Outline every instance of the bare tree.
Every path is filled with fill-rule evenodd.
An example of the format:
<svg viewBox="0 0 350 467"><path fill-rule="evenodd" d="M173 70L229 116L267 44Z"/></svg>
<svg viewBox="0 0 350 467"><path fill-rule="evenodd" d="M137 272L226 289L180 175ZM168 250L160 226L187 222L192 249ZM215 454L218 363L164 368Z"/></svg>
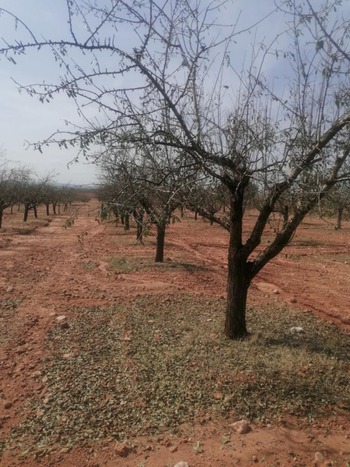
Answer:
<svg viewBox="0 0 350 467"><path fill-rule="evenodd" d="M243 338L248 334L245 315L248 290L253 279L288 243L305 216L347 173L343 168L350 152L349 132L350 116L348 100L344 99L349 89L349 65L339 61L337 55L329 53L336 42L343 51L343 43L333 31L322 36L322 47L311 40L310 23L316 27L320 19L325 30L338 19L340 10L327 8L334 2L326 2L323 15L310 13L304 22L299 7L303 2L298 0L281 2L286 11L275 10L274 24L281 24L282 28L273 39L258 40L257 31L251 50L251 58L242 63L240 51L248 47L244 31L224 26L225 8L233 8L230 2L187 0L151 0L102 2L67 0L68 21L66 39L58 40L42 39L16 18L16 25L24 27L28 38L4 44L0 52L12 62L19 55L48 47L64 72L57 83L26 86L27 92L43 101L49 101L62 92L75 99L85 122L84 128L74 127L67 132L58 132L36 146L40 151L45 144L56 143L62 146L78 144L83 154L88 157L95 143L119 148L126 144L139 148L174 148L186 155L187 160L198 164L202 170L225 185L230 195L227 300L225 332L229 338ZM293 191L300 200L288 222L284 222L273 240L265 248L261 246L264 230L279 201ZM243 232L245 194L252 182L260 191L260 211L253 229L245 238ZM103 116L100 121L91 119L83 110L83 104L95 105ZM317 185L310 191L307 173L322 174ZM275 83L276 73L284 84Z"/></svg>
<svg viewBox="0 0 350 467"><path fill-rule="evenodd" d="M28 221L29 212L33 210L35 219L38 217L37 211L38 205L45 203L47 197L48 189L51 185L52 177L50 174L42 178L28 178L21 181L19 192L19 198L20 202L24 204L24 210L23 221L26 222Z"/></svg>
<svg viewBox="0 0 350 467"><path fill-rule="evenodd" d="M149 149L145 147L134 151L113 152L110 148L106 151L100 162L106 176L113 182L113 186L117 187L118 192L115 196L115 201L124 211L132 214L139 228L137 234L138 241L142 235L142 231L143 213L147 214L148 221L157 228L157 237L155 262L164 262L164 252L166 228L175 212L182 204L182 195L185 187L193 182L193 172L198 170L197 164L192 162L188 163L182 152L177 151L170 147Z"/></svg>
<svg viewBox="0 0 350 467"><path fill-rule="evenodd" d="M23 168L9 168L7 161L2 161L0 168L0 228L2 227L3 217L4 210L11 207L16 203L20 202L21 190L23 184L27 182L31 173L28 170Z"/></svg>

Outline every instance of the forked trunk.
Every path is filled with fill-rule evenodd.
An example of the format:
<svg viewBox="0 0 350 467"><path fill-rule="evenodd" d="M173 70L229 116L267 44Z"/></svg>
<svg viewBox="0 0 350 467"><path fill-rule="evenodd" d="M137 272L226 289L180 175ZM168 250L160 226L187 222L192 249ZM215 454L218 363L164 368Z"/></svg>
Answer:
<svg viewBox="0 0 350 467"><path fill-rule="evenodd" d="M165 234L165 227L162 223L157 225L157 240L156 253L155 262L163 262L164 258L164 254Z"/></svg>

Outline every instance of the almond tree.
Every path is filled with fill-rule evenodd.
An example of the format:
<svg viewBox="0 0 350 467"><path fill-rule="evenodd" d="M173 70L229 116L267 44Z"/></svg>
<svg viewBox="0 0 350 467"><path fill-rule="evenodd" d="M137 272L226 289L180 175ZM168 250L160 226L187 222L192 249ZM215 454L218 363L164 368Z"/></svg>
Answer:
<svg viewBox="0 0 350 467"><path fill-rule="evenodd" d="M148 222L156 227L157 235L155 262L163 262L165 242L166 229L175 212L183 203L182 195L187 185L192 183L193 177L193 172L198 170L197 164L191 162L187 164L184 154L169 147L161 149L155 147L153 152L144 148L139 148L137 152L132 151L114 152L109 148L99 162L102 168L102 173L111 185L115 187L114 198L115 203L132 213L138 227L137 238L142 237L142 230L143 214L146 213Z"/></svg>
<svg viewBox="0 0 350 467"><path fill-rule="evenodd" d="M40 151L46 144L77 145L88 158L96 144L118 147L125 145L148 148L172 148L185 154L188 161L197 163L202 170L225 185L230 195L227 299L225 331L228 338L243 338L247 335L246 308L248 289L253 279L288 243L305 216L347 173L343 167L350 153L349 132L350 119L349 102L349 62L338 59L338 53L344 52L344 38L349 25L339 22L339 2L326 1L321 11L312 11L310 2L299 0L280 0L280 6L268 18L275 26L282 25L274 38L259 40L259 28L247 42L246 30L225 26L225 17L232 17L234 7L231 2L199 0L117 0L113 1L67 0L67 23L62 25L62 39L44 39L16 18L15 25L23 30L23 34L12 41L7 39L0 51L6 59L15 62L20 55L47 48L53 53L61 71L56 83L25 86L27 92L43 101L54 99L57 94L64 93L76 101L81 114L84 104L95 106L102 116L100 120L92 120L86 113L84 127L73 126L70 130L57 132L36 146ZM261 246L264 230L279 201L292 191L303 200L277 232L275 238L265 247ZM260 189L260 209L255 225L247 236L243 236L245 192L252 183ZM311 195L303 198L305 174L310 171L323 174ZM321 42L316 40L310 30L318 32L321 23L324 31ZM249 60L243 61L241 51L247 50L253 36ZM11 13L0 9L7 21Z"/></svg>
<svg viewBox="0 0 350 467"><path fill-rule="evenodd" d="M26 181L29 177L29 170L22 168L9 168L6 162L7 161L3 161L0 167L0 228L2 228L3 216L5 209L9 208L20 201L21 188Z"/></svg>

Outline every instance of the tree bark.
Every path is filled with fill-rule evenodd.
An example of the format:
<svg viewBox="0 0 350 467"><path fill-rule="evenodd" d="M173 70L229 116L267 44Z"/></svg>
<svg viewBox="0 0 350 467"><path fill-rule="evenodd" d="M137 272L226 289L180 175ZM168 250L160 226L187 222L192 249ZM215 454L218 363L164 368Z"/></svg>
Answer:
<svg viewBox="0 0 350 467"><path fill-rule="evenodd" d="M246 325L246 307L248 290L250 285L250 276L248 266L245 260L240 259L238 255L232 251L229 253L228 268L227 297L227 302L225 326L225 334L230 339L241 339L245 337L249 334Z"/></svg>
<svg viewBox="0 0 350 467"><path fill-rule="evenodd" d="M28 218L29 210L29 205L25 203L24 208L24 214L23 221L26 222L27 222Z"/></svg>
<svg viewBox="0 0 350 467"><path fill-rule="evenodd" d="M155 262L163 262L164 258L164 254L165 234L165 225L161 223L162 224L157 224L157 240L156 253Z"/></svg>
<svg viewBox="0 0 350 467"><path fill-rule="evenodd" d="M0 209L0 228L2 228L3 213L4 210L1 208Z"/></svg>
<svg viewBox="0 0 350 467"><path fill-rule="evenodd" d="M130 216L128 212L125 213L124 222L124 230L126 231L130 230Z"/></svg>
<svg viewBox="0 0 350 467"><path fill-rule="evenodd" d="M34 206L33 208L34 212L34 216L37 220L38 217L37 208L37 206Z"/></svg>
<svg viewBox="0 0 350 467"><path fill-rule="evenodd" d="M343 212L344 208L343 206L338 206L338 212L337 219L336 230L341 229L342 225Z"/></svg>
<svg viewBox="0 0 350 467"><path fill-rule="evenodd" d="M112 209L113 213L115 217L115 225L118 226L119 220L119 213L118 208L114 206Z"/></svg>
<svg viewBox="0 0 350 467"><path fill-rule="evenodd" d="M288 205L284 205L282 214L283 216L283 228L285 228L288 222L289 218L289 209Z"/></svg>
<svg viewBox="0 0 350 467"><path fill-rule="evenodd" d="M49 208L49 203L46 203L46 215L49 216L50 215Z"/></svg>
<svg viewBox="0 0 350 467"><path fill-rule="evenodd" d="M225 326L225 334L230 339L242 339L248 335L246 324L246 307L248 290L250 285L251 279L250 269L251 265L247 260L247 254L242 244L243 204L243 200L245 185L249 182L245 181L241 185L236 187L231 194L230 211L230 232L228 254L227 300Z"/></svg>
<svg viewBox="0 0 350 467"><path fill-rule="evenodd" d="M136 223L137 230L136 239L138 242L142 243L143 239L143 225L144 211L142 210L138 210L140 211L135 210L133 216L134 214L134 216Z"/></svg>

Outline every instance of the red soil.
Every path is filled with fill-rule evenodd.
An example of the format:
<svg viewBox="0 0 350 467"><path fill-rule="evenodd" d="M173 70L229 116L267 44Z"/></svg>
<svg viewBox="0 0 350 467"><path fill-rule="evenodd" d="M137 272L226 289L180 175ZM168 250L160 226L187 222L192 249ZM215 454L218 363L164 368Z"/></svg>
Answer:
<svg viewBox="0 0 350 467"><path fill-rule="evenodd" d="M2 300L21 300L18 312L8 325L11 339L0 345L0 428L5 434L20 421L19 407L36 392L45 390L41 383L32 378L44 356L44 340L57 315L66 313L67 304L87 307L112 305L119 297L131 297L142 294L170 293L175 289L206 295L225 296L227 233L218 227L188 218L171 226L167 234L165 257L169 260L191 260L210 267L195 272L174 270L157 275L157 270L139 272L116 276L107 274L107 259L114 255L151 257L155 254L154 237L149 237L143 246L130 242L131 235L116 236L114 224L99 225L95 219L98 207L95 200L80 208L79 216L72 227L63 229L68 214L55 217L48 226L39 228L29 235L17 234L10 226L21 225L9 213L4 218L4 228L0 233L0 290ZM349 419L334 417L311 427L296 419L284 420L283 426L254 427L248 435L232 434L233 446L226 446L220 441L227 427L213 422L188 427L188 435L184 437L161 437L144 440L149 446L147 451L137 450L125 458L119 457L113 445L102 443L93 450L76 449L52 460L50 465L73 466L140 466L146 457L145 465L156 466L174 465L181 460L187 461L190 466L210 466L253 465L257 460L262 465L313 465L316 451L323 453L324 459L316 465L326 465L332 459L344 459L339 465L345 465L346 454L349 450ZM346 332L350 332L350 223L338 232L321 220L309 220L299 230L293 241L278 258L271 262L254 281L249 299L251 304L268 303L281 301L335 323ZM16 460L6 453L0 465L40 465L33 462ZM199 439L204 453L195 453L192 446ZM88 269L88 261L94 261L94 269ZM5 401L11 401L11 407L5 408ZM84 271L81 266L82 262L87 265Z"/></svg>

